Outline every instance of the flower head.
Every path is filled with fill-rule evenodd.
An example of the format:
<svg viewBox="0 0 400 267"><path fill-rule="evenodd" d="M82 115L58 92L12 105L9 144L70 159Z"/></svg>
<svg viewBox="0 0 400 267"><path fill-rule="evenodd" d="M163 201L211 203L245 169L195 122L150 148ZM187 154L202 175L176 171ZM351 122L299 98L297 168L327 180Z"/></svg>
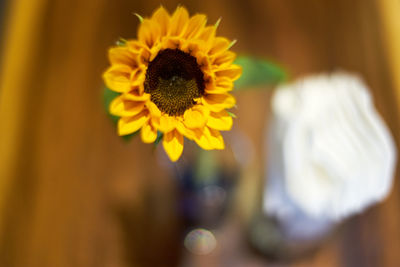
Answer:
<svg viewBox="0 0 400 267"><path fill-rule="evenodd" d="M183 137L193 140L203 149L224 149L224 143L220 131L230 130L232 126L232 118L226 110L235 106L235 98L229 93L233 88L233 82L241 76L241 68L233 63L236 55L229 50L233 43L226 38L216 36L217 25L206 26L206 15L198 14L190 17L185 7L178 7L171 16L164 8L160 6L151 17L142 19L139 27L137 40L126 40L122 46L112 47L109 51L109 58L111 65L102 76L108 88L121 94L113 100L109 108L110 113L120 117L118 124L118 135L127 135L140 130L142 142L151 143L156 140L158 131L163 134L163 146L167 154L172 161L176 161L180 156L183 150Z"/></svg>

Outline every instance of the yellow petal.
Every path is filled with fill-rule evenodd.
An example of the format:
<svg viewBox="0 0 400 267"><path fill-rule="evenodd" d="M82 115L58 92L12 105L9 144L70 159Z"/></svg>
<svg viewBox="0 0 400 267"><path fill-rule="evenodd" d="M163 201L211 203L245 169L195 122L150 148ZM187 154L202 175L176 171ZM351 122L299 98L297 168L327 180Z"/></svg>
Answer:
<svg viewBox="0 0 400 267"><path fill-rule="evenodd" d="M160 131L164 133L169 132L176 128L176 126L177 122L175 117L169 116L165 114L160 117L161 118L153 117L152 118L152 122L155 127Z"/></svg>
<svg viewBox="0 0 400 267"><path fill-rule="evenodd" d="M184 123L186 127L191 128L202 128L205 124L207 122L207 118L208 114L206 113L206 109L199 105L198 105L185 111L183 118L184 118Z"/></svg>
<svg viewBox="0 0 400 267"><path fill-rule="evenodd" d="M215 36L216 32L216 27L214 26L208 26L203 29L203 30L200 34L198 38L207 42L208 42L212 41ZM211 49L211 44L210 47ZM212 42L211 43L212 45Z"/></svg>
<svg viewBox="0 0 400 267"><path fill-rule="evenodd" d="M163 45L161 41L161 40L155 44L150 50L150 57L149 57L147 62L144 64L147 66L149 61L150 62L154 60L154 59L158 54L158 53L161 49L165 49L165 47L163 47Z"/></svg>
<svg viewBox="0 0 400 267"><path fill-rule="evenodd" d="M150 114L154 117L161 117L161 112L157 106L157 105L152 102L153 101L148 101L146 104L147 107L150 112Z"/></svg>
<svg viewBox="0 0 400 267"><path fill-rule="evenodd" d="M235 99L232 95L227 93L228 94L209 94L204 96L202 100L202 101L207 108L211 111L215 112L219 112L222 110L231 108L236 104L236 100Z"/></svg>
<svg viewBox="0 0 400 267"><path fill-rule="evenodd" d="M152 55L152 50L151 52L152 47L148 47L146 43L136 40L129 40L126 42L126 46L133 54L137 55L136 60L139 66L142 64L147 66L148 62L149 62Z"/></svg>
<svg viewBox="0 0 400 267"><path fill-rule="evenodd" d="M223 65L214 71L217 77L227 77L233 80L236 80L241 76L242 72L242 67L238 65L232 64L225 64L227 65Z"/></svg>
<svg viewBox="0 0 400 267"><path fill-rule="evenodd" d="M210 136L208 137L214 148L215 149L219 150L223 150L225 147L223 138L219 131L212 129L209 128L209 130Z"/></svg>
<svg viewBox="0 0 400 267"><path fill-rule="evenodd" d="M217 130L228 131L232 128L233 120L226 110L224 110L222 111L217 113L213 112L211 112L207 122L207 126L213 129Z"/></svg>
<svg viewBox="0 0 400 267"><path fill-rule="evenodd" d="M119 92L127 92L131 90L131 83L129 78L130 76L131 71L132 71L130 67L126 65L122 65L118 64L119 65L113 65L106 70L103 75L103 78L105 83L108 88L114 91Z"/></svg>
<svg viewBox="0 0 400 267"><path fill-rule="evenodd" d="M204 134L203 130L196 129L195 132L194 139L193 139L202 149L206 150L210 150L214 149L213 145L212 144L205 134ZM206 126L204 129L207 128Z"/></svg>
<svg viewBox="0 0 400 267"><path fill-rule="evenodd" d="M230 51L226 51L214 57L213 62L214 65L219 65L217 66L224 64L232 64L236 57L236 55L234 52Z"/></svg>
<svg viewBox="0 0 400 267"><path fill-rule="evenodd" d="M163 146L165 151L170 159L170 160L174 162L178 160L181 155L183 151L184 141L183 137L176 129L172 131L164 134L163 141Z"/></svg>
<svg viewBox="0 0 400 267"><path fill-rule="evenodd" d="M205 15L201 14L197 14L195 15L189 19L188 25L183 36L185 38L189 39L194 38L199 35L205 26L207 21L207 17Z"/></svg>
<svg viewBox="0 0 400 267"><path fill-rule="evenodd" d="M199 33L198 39L203 40L206 44L207 45L205 49L206 52L210 50L212 46L213 42L213 40L215 37L216 31L216 27L214 26L206 26L200 34Z"/></svg>
<svg viewBox="0 0 400 267"><path fill-rule="evenodd" d="M176 49L180 48L181 43L184 41L179 37L175 37L170 36L163 38L162 45L163 49Z"/></svg>
<svg viewBox="0 0 400 267"><path fill-rule="evenodd" d="M190 54L198 59L197 54L198 53L201 51L203 51L205 46L205 42L201 40L191 39L187 40L181 40L180 47L180 48L182 51ZM204 53L203 54L205 57Z"/></svg>
<svg viewBox="0 0 400 267"><path fill-rule="evenodd" d="M142 49L146 48L145 44L144 44L137 40L128 40L126 43L126 48L134 54L139 54L139 53Z"/></svg>
<svg viewBox="0 0 400 267"><path fill-rule="evenodd" d="M143 68L136 68L135 70L131 72L130 77L131 82L131 86L136 87L138 87L144 83L145 79L145 70L144 72Z"/></svg>
<svg viewBox="0 0 400 267"><path fill-rule="evenodd" d="M167 33L170 23L170 16L167 10L162 6L161 6L153 13L152 18L152 20L158 23L160 30L160 32L161 36L165 36Z"/></svg>
<svg viewBox="0 0 400 267"><path fill-rule="evenodd" d="M141 23L139 27L138 34L138 40L145 44L150 48L160 39L161 35L161 31L159 26L158 23L154 22L149 19L144 19Z"/></svg>
<svg viewBox="0 0 400 267"><path fill-rule="evenodd" d="M207 127L205 127L201 130L196 130L196 134L194 140L201 148L206 150L219 149L219 150L224 149L224 141L222 136L219 132L219 131L211 129Z"/></svg>
<svg viewBox="0 0 400 267"><path fill-rule="evenodd" d="M124 94L123 97L128 100L137 101L145 101L149 99L150 99L150 94L144 93L142 93L137 90L133 90L128 93Z"/></svg>
<svg viewBox="0 0 400 267"><path fill-rule="evenodd" d="M127 100L122 96L117 96L110 104L110 105L109 109L110 113L116 116L124 116L128 117L129 116L133 116L137 114L143 110L145 102L140 102Z"/></svg>
<svg viewBox="0 0 400 267"><path fill-rule="evenodd" d="M200 51L196 53L195 56L197 58L197 62L199 66L200 66L203 71L208 70L212 67L211 66L210 58L207 54L202 52L203 51ZM203 47L202 49L204 49Z"/></svg>
<svg viewBox="0 0 400 267"><path fill-rule="evenodd" d="M177 36L182 34L186 28L189 19L189 15L187 10L183 7L178 7L172 16L170 25L169 34L171 36Z"/></svg>
<svg viewBox="0 0 400 267"><path fill-rule="evenodd" d="M156 140L157 136L157 130L151 124L149 120L145 122L141 129L141 138L144 143L152 143Z"/></svg>
<svg viewBox="0 0 400 267"><path fill-rule="evenodd" d="M153 56L150 48L142 48L139 52L138 61L140 64L145 65L147 66L148 64L151 60L152 56ZM153 48L155 47L154 45Z"/></svg>
<svg viewBox="0 0 400 267"><path fill-rule="evenodd" d="M120 136L125 135L127 135L135 132L140 129L143 125L148 119L147 114L148 116L148 111L144 110L143 111L136 115L131 117L121 117L118 122L118 133Z"/></svg>
<svg viewBox="0 0 400 267"><path fill-rule="evenodd" d="M221 53L227 50L228 49L231 42L226 38L222 37L216 37L214 40L214 42L210 51L209 52L210 55Z"/></svg>
<svg viewBox="0 0 400 267"><path fill-rule="evenodd" d="M205 91L207 94L224 94L232 90L233 88L233 81L226 77L219 77L214 83L210 83L210 85L208 86L206 86Z"/></svg>
<svg viewBox="0 0 400 267"><path fill-rule="evenodd" d="M133 67L133 68L137 66L136 59L137 55L133 54L128 47L113 47L111 48L110 48L108 53L110 62L113 64L124 64Z"/></svg>
<svg viewBox="0 0 400 267"><path fill-rule="evenodd" d="M176 125L176 129L184 136L191 140L193 140L195 136L195 132L191 129L187 128L181 121L177 121Z"/></svg>

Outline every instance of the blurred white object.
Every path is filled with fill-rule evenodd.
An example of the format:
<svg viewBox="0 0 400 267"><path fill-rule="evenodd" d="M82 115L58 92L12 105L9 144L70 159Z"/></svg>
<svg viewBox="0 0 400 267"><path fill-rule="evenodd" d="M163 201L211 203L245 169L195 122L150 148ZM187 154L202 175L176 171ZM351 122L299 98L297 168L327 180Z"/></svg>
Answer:
<svg viewBox="0 0 400 267"><path fill-rule="evenodd" d="M299 228L295 235L307 235L307 227L302 227L302 223L309 226L313 232L323 232L329 223L342 219L354 213L360 212L367 207L384 199L391 189L396 161L396 152L394 143L388 129L374 107L371 95L363 81L356 76L344 73L309 77L285 86L279 87L273 97L272 102L273 121L269 129L268 160L268 177L264 197L264 209L267 213L285 222L290 230L294 224Z"/></svg>
<svg viewBox="0 0 400 267"><path fill-rule="evenodd" d="M193 230L186 235L184 242L185 247L192 253L198 255L206 255L210 253L215 249L217 245L217 241L213 233L205 229L200 228L198 229Z"/></svg>

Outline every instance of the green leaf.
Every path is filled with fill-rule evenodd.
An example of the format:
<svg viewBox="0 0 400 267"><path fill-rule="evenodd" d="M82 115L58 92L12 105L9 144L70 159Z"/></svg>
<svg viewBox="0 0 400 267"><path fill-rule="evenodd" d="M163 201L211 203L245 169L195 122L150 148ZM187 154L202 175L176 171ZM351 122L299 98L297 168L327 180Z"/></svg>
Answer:
<svg viewBox="0 0 400 267"><path fill-rule="evenodd" d="M153 142L155 148L156 146L157 148L158 143L159 144L163 137L163 133L159 131L157 133L157 137L154 143Z"/></svg>
<svg viewBox="0 0 400 267"><path fill-rule="evenodd" d="M142 23L144 19L143 18L142 16L137 13L133 13L136 17L137 15L138 20L139 18L140 23Z"/></svg>
<svg viewBox="0 0 400 267"><path fill-rule="evenodd" d="M119 38L119 39L116 43L117 46L126 46L127 40L123 38Z"/></svg>
<svg viewBox="0 0 400 267"><path fill-rule="evenodd" d="M251 87L258 87L262 86L275 85L283 82L287 80L287 73L279 66L271 62L261 59L252 57L244 56L240 56L235 60L235 64L239 65L243 68L243 72L241 76L235 83L235 88L239 90L244 90Z"/></svg>
<svg viewBox="0 0 400 267"><path fill-rule="evenodd" d="M233 113L229 111L227 111L228 115L232 117L233 118L237 118L237 116Z"/></svg>
<svg viewBox="0 0 400 267"><path fill-rule="evenodd" d="M135 132L134 133L122 136L121 137L125 142L129 142L134 136L139 135L137 134L141 131L139 130Z"/></svg>

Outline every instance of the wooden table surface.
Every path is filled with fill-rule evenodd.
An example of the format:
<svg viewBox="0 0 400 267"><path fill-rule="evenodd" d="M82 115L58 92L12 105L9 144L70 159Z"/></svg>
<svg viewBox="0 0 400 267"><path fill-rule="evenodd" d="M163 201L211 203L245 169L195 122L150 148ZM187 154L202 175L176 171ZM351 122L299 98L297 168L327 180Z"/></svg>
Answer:
<svg viewBox="0 0 400 267"><path fill-rule="evenodd" d="M106 50L120 37L132 38L136 36L138 21L132 12L148 16L161 3L154 0L143 1L121 0L14 0L7 2L0 48L0 210L0 266L11 267L96 267L177 266L183 257L194 266L222 266L226 255L212 258L206 263L191 258L183 252L181 243L182 223L176 211L177 190L172 171L162 162L163 155L136 139L127 144L121 141L103 110L101 73L107 66ZM394 64L382 18L385 14L379 0L311 0L299 1L293 0L239 1L224 0L184 1L165 0L161 2L170 10L183 3L192 13L200 12L208 14L210 24L222 17L219 33L233 39L239 39L234 49L239 53L253 54L274 60L287 68L293 78L313 73L342 69L360 73L371 87L377 107L392 131L397 143L400 144L399 113L400 88L396 87ZM386 201L349 220L336 235L315 254L300 261L271 266L400 266L400 188L397 178L392 192ZM255 156L239 183L237 206L242 215L249 217L259 204L258 188L261 182L264 158L262 150L264 126L268 115L269 91L253 90L237 94L239 109L235 127L249 137L255 148ZM232 240L231 257L237 257L238 266L269 266L265 259L247 250L244 244L240 226L228 221L225 229ZM393 7L400 9L398 2L393 1Z"/></svg>

